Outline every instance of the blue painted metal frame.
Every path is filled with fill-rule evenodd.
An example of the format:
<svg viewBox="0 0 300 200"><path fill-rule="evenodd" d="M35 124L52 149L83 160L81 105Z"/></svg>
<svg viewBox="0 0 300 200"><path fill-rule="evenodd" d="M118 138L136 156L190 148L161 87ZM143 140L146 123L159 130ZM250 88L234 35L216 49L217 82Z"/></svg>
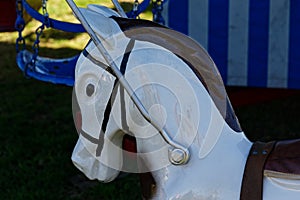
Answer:
<svg viewBox="0 0 300 200"><path fill-rule="evenodd" d="M67 32L71 32L78 33L86 32L82 25L80 24L65 22L49 18L49 27L59 30ZM44 22L45 16L44 16L38 12L29 5L26 0L23 0L23 5L27 13L32 17L38 21L39 21L42 23Z"/></svg>

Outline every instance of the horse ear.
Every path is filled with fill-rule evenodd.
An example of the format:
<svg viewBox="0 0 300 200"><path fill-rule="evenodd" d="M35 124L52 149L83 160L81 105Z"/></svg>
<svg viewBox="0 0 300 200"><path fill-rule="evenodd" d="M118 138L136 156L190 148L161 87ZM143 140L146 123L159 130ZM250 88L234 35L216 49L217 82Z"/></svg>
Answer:
<svg viewBox="0 0 300 200"><path fill-rule="evenodd" d="M101 13L93 11L88 9L80 8L81 13L83 14L88 23L103 43L104 44L106 48L110 49L116 46L116 39L114 36L118 34L121 31L118 26L114 21L114 20L106 16Z"/></svg>

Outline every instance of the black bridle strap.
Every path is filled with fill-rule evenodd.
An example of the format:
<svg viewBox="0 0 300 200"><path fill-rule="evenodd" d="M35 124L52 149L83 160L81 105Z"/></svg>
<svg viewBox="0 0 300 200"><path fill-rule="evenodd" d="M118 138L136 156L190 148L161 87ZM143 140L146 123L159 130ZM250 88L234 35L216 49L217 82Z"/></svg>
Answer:
<svg viewBox="0 0 300 200"><path fill-rule="evenodd" d="M123 129L127 132L129 131L129 129L126 118L125 101L124 95L125 91L124 87L121 84L120 87L120 97L121 111L121 115L122 125ZM134 48L135 40L131 39L126 48L125 53L122 60L120 68L120 71L124 77L124 75L127 67L128 60L133 48Z"/></svg>
<svg viewBox="0 0 300 200"><path fill-rule="evenodd" d="M82 52L85 57L93 63L98 66L105 70L111 74L116 77L114 73L108 65L100 61L95 58L85 49L84 48L83 52Z"/></svg>

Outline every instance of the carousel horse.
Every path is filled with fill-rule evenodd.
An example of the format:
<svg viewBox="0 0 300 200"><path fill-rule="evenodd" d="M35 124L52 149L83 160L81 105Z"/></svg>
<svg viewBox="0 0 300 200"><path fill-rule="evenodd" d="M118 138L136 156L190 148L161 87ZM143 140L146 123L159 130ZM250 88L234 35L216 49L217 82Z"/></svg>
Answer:
<svg viewBox="0 0 300 200"><path fill-rule="evenodd" d="M153 119L170 134L170 138L187 148L190 153L189 159L182 163L182 153L175 151L170 151L171 147L152 124L143 117L132 100L131 95L126 92L93 42L89 42L77 61L75 73L74 100L76 121L79 137L72 155L72 161L88 178L108 182L113 181L121 171L140 173L151 173L150 194L144 198L159 199L223 199L227 200L240 199L262 199L267 200L300 199L300 155L300 140L265 143L253 143L247 139L232 108L219 73L212 59L202 47L187 36L152 22L141 20L120 18L117 13L107 8L99 6L91 6L87 9L80 9L83 14L136 94ZM136 153L125 152L121 145L125 134L136 137Z"/></svg>

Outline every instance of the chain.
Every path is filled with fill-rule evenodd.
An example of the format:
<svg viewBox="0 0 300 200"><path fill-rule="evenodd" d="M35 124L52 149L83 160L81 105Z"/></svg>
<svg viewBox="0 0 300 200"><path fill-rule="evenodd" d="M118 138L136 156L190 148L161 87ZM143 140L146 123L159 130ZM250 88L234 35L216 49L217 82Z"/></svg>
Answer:
<svg viewBox="0 0 300 200"><path fill-rule="evenodd" d="M42 34L44 29L45 29L45 25L43 24L37 28L35 32L36 36L36 39L32 47L33 53L33 55L30 63L27 64L30 64L34 69L36 62L39 50L39 48L40 38Z"/></svg>
<svg viewBox="0 0 300 200"><path fill-rule="evenodd" d="M23 4L22 0L17 0L16 3L16 10L17 16L15 24L15 28L18 32L18 38L16 40L16 51L17 53L21 51L19 50L24 50L25 48L25 40L22 35L22 31L24 30L25 25L25 21L23 17ZM21 45L21 49L20 47Z"/></svg>
<svg viewBox="0 0 300 200"><path fill-rule="evenodd" d="M49 27L50 23L49 22L49 16L47 11L46 4L47 0L42 0L42 10L44 18L44 21L42 25L37 28L35 32L36 36L36 38L34 42L32 47L33 53L31 60L31 61L26 64L24 72L25 72L25 76L29 67L32 70L34 70L36 63L37 58L39 51L40 38L45 28L46 27L44 26Z"/></svg>
<svg viewBox="0 0 300 200"><path fill-rule="evenodd" d="M153 21L164 25L165 23L165 21L162 15L163 7L163 0L152 0L153 8L152 10L153 14Z"/></svg>
<svg viewBox="0 0 300 200"><path fill-rule="evenodd" d="M44 23L46 26L47 27L51 26L50 25L49 16L47 9L47 0L42 0L42 10L44 18Z"/></svg>
<svg viewBox="0 0 300 200"><path fill-rule="evenodd" d="M48 0L42 0L42 9L43 15L48 15L47 9L46 7L47 3L46 5L47 1Z"/></svg>
<svg viewBox="0 0 300 200"><path fill-rule="evenodd" d="M42 34L45 27L45 25L43 24L37 28L35 32L36 36L36 39L32 47L33 52L31 60L27 63L26 64L24 70L24 75L27 76L28 69L35 70L36 62L39 50L40 37Z"/></svg>
<svg viewBox="0 0 300 200"><path fill-rule="evenodd" d="M139 1L137 0L135 0L133 4L133 14L134 18L139 19L138 11L139 5Z"/></svg>

